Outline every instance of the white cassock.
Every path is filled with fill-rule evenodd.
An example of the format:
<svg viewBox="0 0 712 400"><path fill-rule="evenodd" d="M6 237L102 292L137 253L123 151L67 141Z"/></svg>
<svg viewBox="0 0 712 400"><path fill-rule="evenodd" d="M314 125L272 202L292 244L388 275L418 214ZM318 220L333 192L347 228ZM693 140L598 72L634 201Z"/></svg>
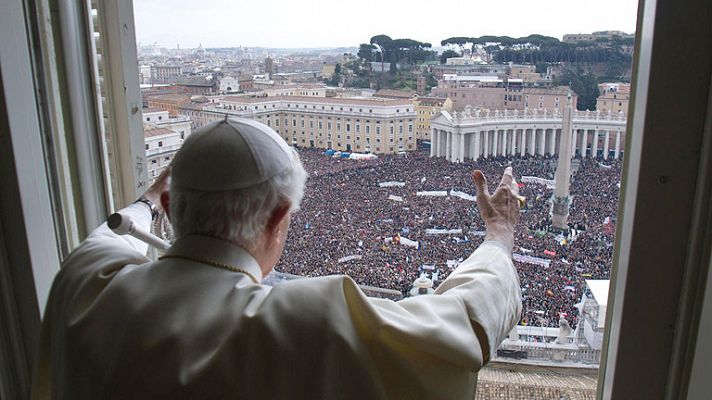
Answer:
<svg viewBox="0 0 712 400"><path fill-rule="evenodd" d="M335 276L289 281L273 288L256 283L262 279L258 263L245 251L225 241L197 235L179 239L163 259L152 263L144 256L148 246L130 237L114 235L103 223L70 255L54 282L46 310L33 393L35 399L473 399L477 373L518 320L522 308L517 276L508 250L494 242L485 242L440 285L435 295L407 298L398 302L366 297L350 277ZM151 217L144 204L134 204L121 211L147 230ZM246 272L234 272L215 265L233 264Z"/></svg>

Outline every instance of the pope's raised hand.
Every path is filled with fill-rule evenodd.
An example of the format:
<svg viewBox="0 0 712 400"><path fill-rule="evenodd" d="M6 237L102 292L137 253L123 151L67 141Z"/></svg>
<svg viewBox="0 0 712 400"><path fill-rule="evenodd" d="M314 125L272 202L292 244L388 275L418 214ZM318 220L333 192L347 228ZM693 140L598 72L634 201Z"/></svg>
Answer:
<svg viewBox="0 0 712 400"><path fill-rule="evenodd" d="M477 190L477 203L480 214L486 225L486 231L485 240L492 240L500 242L509 249L513 248L514 241L513 237L514 229L519 217L519 209L518 186L513 176L511 167L507 167L504 172L502 179L494 194L490 195L484 174L479 170L473 171L473 177Z"/></svg>

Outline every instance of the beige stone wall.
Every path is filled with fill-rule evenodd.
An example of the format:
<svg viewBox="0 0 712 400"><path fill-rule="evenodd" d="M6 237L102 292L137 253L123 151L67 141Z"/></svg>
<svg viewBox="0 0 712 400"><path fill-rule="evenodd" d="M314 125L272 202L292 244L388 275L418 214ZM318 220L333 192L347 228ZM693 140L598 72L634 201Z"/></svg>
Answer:
<svg viewBox="0 0 712 400"><path fill-rule="evenodd" d="M548 93L540 90L532 90L524 89L523 94L523 109L545 109L549 111L559 110L559 112L563 112L567 102L567 93L563 92L553 91ZM574 109L576 109L577 100L577 96L573 96L573 101Z"/></svg>
<svg viewBox="0 0 712 400"><path fill-rule="evenodd" d="M415 136L416 140L431 140L431 126L430 119L442 110L451 111L453 102L449 99L446 99L441 106L427 104L421 104L417 99L413 101L416 114L415 123Z"/></svg>
<svg viewBox="0 0 712 400"><path fill-rule="evenodd" d="M507 108L505 105L505 89L498 87L443 87L433 88L432 94L439 97L446 97L452 101L454 109L459 110L463 109L468 105L474 108L485 108L494 110L497 109L502 110Z"/></svg>
<svg viewBox="0 0 712 400"><path fill-rule="evenodd" d="M609 110L614 113L622 112L627 113L629 105L629 94L623 94L610 93L599 97L596 104L596 109L602 112L608 112Z"/></svg>
<svg viewBox="0 0 712 400"><path fill-rule="evenodd" d="M296 145L303 147L330 148L341 151L368 152L379 154L392 154L401 151L412 151L416 149L415 122L413 117L403 117L387 118L375 117L336 116L332 114L307 113L294 110L294 112L263 113L256 115L254 119L271 127L291 145L296 138Z"/></svg>

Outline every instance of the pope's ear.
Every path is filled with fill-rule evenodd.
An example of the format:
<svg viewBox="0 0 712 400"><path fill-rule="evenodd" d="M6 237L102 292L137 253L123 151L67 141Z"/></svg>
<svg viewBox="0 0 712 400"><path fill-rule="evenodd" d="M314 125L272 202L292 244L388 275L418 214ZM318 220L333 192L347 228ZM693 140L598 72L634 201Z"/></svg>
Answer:
<svg viewBox="0 0 712 400"><path fill-rule="evenodd" d="M285 202L281 202L274 208L271 214L266 227L266 233L271 236L272 235L277 234L285 218L289 218L290 205Z"/></svg>
<svg viewBox="0 0 712 400"><path fill-rule="evenodd" d="M161 193L160 200L161 205L169 221L170 221L170 195L168 191L165 191Z"/></svg>

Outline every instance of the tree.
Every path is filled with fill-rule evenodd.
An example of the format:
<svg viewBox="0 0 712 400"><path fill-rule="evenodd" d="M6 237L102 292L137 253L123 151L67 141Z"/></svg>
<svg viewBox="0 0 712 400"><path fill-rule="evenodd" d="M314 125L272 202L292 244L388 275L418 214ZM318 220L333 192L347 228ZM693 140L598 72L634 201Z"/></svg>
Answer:
<svg viewBox="0 0 712 400"><path fill-rule="evenodd" d="M464 50L465 45L469 43L473 43L473 38L465 37L450 37L452 38L445 39L441 41L441 46L451 45L455 45L459 47L460 51L461 54Z"/></svg>
<svg viewBox="0 0 712 400"><path fill-rule="evenodd" d="M386 56L386 50L390 48L392 43L392 39L388 36L384 34L373 36L370 40L370 44L374 45L378 47L380 53L381 65L381 72L384 72L384 60Z"/></svg>
<svg viewBox="0 0 712 400"><path fill-rule="evenodd" d="M598 86L598 78L590 72L583 72L582 68L578 67L576 70L570 69L565 70L562 76L556 79L554 83L557 84L570 85L571 89L578 95L577 110L595 110L596 106L596 101L599 95Z"/></svg>
<svg viewBox="0 0 712 400"><path fill-rule="evenodd" d="M445 64L447 59L449 58L460 57L461 55L455 51L451 50L445 50L440 56L440 64Z"/></svg>
<svg viewBox="0 0 712 400"><path fill-rule="evenodd" d="M341 66L338 62L336 65L335 63L335 74L341 74Z"/></svg>
<svg viewBox="0 0 712 400"><path fill-rule="evenodd" d="M359 49L357 56L366 62L370 62L374 61L374 54L377 48L377 47L372 44L365 43L361 43Z"/></svg>

